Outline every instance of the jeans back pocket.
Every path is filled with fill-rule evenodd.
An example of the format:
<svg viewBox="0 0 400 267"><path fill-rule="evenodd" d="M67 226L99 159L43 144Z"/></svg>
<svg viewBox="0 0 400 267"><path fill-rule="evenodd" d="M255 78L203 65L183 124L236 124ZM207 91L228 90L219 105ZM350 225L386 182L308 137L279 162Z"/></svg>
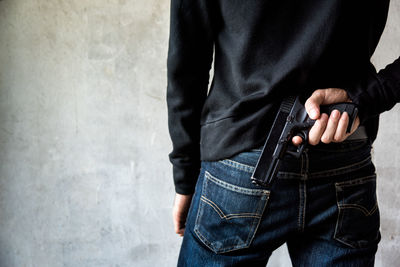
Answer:
<svg viewBox="0 0 400 267"><path fill-rule="evenodd" d="M195 223L194 231L200 240L209 248L216 253L223 253L249 247L253 239L261 219L269 197L269 191L262 189L247 188L230 183L216 177L205 171L205 175L203 183L199 206ZM223 175L243 175L239 171L231 170ZM250 176L245 178L250 180Z"/></svg>
<svg viewBox="0 0 400 267"><path fill-rule="evenodd" d="M378 205L376 195L376 174L370 176L337 183L335 184L336 188L338 207L339 211L335 234L335 239L353 248L361 248L369 246L371 244L376 244L380 239L380 231L379 233L380 222Z"/></svg>

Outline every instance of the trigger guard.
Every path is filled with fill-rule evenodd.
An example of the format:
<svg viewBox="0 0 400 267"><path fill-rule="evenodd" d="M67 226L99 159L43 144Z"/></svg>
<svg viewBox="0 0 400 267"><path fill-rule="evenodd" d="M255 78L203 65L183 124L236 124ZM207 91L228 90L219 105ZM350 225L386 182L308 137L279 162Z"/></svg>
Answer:
<svg viewBox="0 0 400 267"><path fill-rule="evenodd" d="M300 144L295 152L293 151L287 151L286 153L291 155L295 157L296 158L300 158L300 157L306 148L308 143L308 136L309 131L307 130L303 130L298 133L295 135L301 137L303 140L301 144Z"/></svg>
<svg viewBox="0 0 400 267"><path fill-rule="evenodd" d="M299 146L297 150L297 152L299 155L300 156L302 154L306 147L307 146L305 142L303 141L304 142L300 145Z"/></svg>
<svg viewBox="0 0 400 267"><path fill-rule="evenodd" d="M301 145L306 144L308 143L309 131L307 130L303 130L301 131L296 135L299 136L303 139L303 140L301 144Z"/></svg>
<svg viewBox="0 0 400 267"><path fill-rule="evenodd" d="M303 141L299 146L297 149L297 152L299 156L298 156L299 158L301 154L302 154L306 147L308 143L308 139L309 135L308 136L309 131L308 130L304 130L302 131L297 135L300 136L303 140Z"/></svg>

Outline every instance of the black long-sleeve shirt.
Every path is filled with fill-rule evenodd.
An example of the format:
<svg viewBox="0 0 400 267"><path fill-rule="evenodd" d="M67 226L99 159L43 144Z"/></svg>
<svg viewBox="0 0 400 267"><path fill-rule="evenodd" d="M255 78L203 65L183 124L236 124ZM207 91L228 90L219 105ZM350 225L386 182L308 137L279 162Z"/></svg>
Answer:
<svg viewBox="0 0 400 267"><path fill-rule="evenodd" d="M173 149L169 156L172 163L176 193L192 194L199 172L200 160L216 160L231 156L239 152L263 145L278 106L285 96L296 94L310 95L315 89L332 88L344 88L352 101L359 105L359 116L372 141L376 138L379 114L392 108L400 99L400 58L377 73L370 60L384 29L388 12L389 0L302 0L171 0L170 34L167 67L168 71L167 101L168 107L168 120ZM215 51L214 76L208 93L209 72Z"/></svg>

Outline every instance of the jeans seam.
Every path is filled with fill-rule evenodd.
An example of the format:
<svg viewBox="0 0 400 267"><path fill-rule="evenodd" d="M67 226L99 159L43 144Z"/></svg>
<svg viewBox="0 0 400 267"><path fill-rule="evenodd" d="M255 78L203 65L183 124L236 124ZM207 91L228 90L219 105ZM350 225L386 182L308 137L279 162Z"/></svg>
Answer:
<svg viewBox="0 0 400 267"><path fill-rule="evenodd" d="M372 180L376 180L376 174L374 174L372 175L366 176L361 178L353 179L348 181L340 182L335 183L336 186L340 187L344 187L358 185L368 182Z"/></svg>
<svg viewBox="0 0 400 267"><path fill-rule="evenodd" d="M372 156L368 156L367 158L363 160L353 164L344 166L344 167L337 168L326 171L317 172L313 172L309 174L310 178L317 178L330 176L343 174L360 168L365 166L370 163L371 157Z"/></svg>
<svg viewBox="0 0 400 267"><path fill-rule="evenodd" d="M234 185L228 183L220 180L217 178L213 176L207 171L205 171L205 175L207 180L209 180L214 183L224 188L235 192L242 193L247 195L264 196L269 194L270 193L268 190L262 189L252 189L241 187Z"/></svg>
<svg viewBox="0 0 400 267"><path fill-rule="evenodd" d="M305 224L306 208L307 203L306 186L306 182L304 182L303 189L303 195L304 199L303 204L303 216L302 227L302 231L303 233L305 228Z"/></svg>
<svg viewBox="0 0 400 267"><path fill-rule="evenodd" d="M309 172L309 160L307 151L304 152L305 160L305 171L303 175L304 175L304 179L307 179L309 175L308 176Z"/></svg>
<svg viewBox="0 0 400 267"><path fill-rule="evenodd" d="M301 168L300 172L301 178L303 175L303 165L304 167L303 163L304 159L304 155L302 153L301 158Z"/></svg>
<svg viewBox="0 0 400 267"><path fill-rule="evenodd" d="M241 163L228 159L223 159L225 160L220 160L219 162L228 166L233 167L240 170L251 173L254 171L254 167Z"/></svg>
<svg viewBox="0 0 400 267"><path fill-rule="evenodd" d="M204 209L200 209L200 205L199 203L198 211L196 217L194 231L202 242L208 247L212 250L215 250L212 248L212 244L200 233L196 227L196 225L199 225L199 221L203 214ZM208 183L207 179L203 179L203 182L201 194L203 194L205 191L207 181ZM204 178L206 178L205 176ZM206 176L206 173L205 174Z"/></svg>
<svg viewBox="0 0 400 267"><path fill-rule="evenodd" d="M289 172L278 172L277 178L278 177L280 179L297 179L302 177L303 176L297 173Z"/></svg>
<svg viewBox="0 0 400 267"><path fill-rule="evenodd" d="M303 232L304 232L305 226L305 218L306 200L306 185L305 181L300 181L299 184L299 205L298 224L298 231Z"/></svg>
<svg viewBox="0 0 400 267"><path fill-rule="evenodd" d="M299 186L298 190L299 194L299 201L298 212L297 227L299 231L300 229L301 222L301 218L302 202L302 197L301 186L301 182L299 182Z"/></svg>

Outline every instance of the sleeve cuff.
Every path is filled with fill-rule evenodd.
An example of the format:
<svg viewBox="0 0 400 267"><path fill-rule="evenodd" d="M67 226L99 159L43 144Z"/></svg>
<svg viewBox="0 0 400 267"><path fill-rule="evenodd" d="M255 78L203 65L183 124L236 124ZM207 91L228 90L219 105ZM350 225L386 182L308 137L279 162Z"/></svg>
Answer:
<svg viewBox="0 0 400 267"><path fill-rule="evenodd" d="M363 125L368 119L381 113L382 106L379 102L379 97L382 92L382 86L381 82L377 76L375 69L373 74L371 73L345 90L352 102L358 106L358 116L360 120L360 125Z"/></svg>
<svg viewBox="0 0 400 267"><path fill-rule="evenodd" d="M175 166L173 166L173 173L175 188L175 192L179 194L185 195L189 195L194 193L197 180L198 176L200 172L200 168L194 167L190 167L182 168Z"/></svg>

